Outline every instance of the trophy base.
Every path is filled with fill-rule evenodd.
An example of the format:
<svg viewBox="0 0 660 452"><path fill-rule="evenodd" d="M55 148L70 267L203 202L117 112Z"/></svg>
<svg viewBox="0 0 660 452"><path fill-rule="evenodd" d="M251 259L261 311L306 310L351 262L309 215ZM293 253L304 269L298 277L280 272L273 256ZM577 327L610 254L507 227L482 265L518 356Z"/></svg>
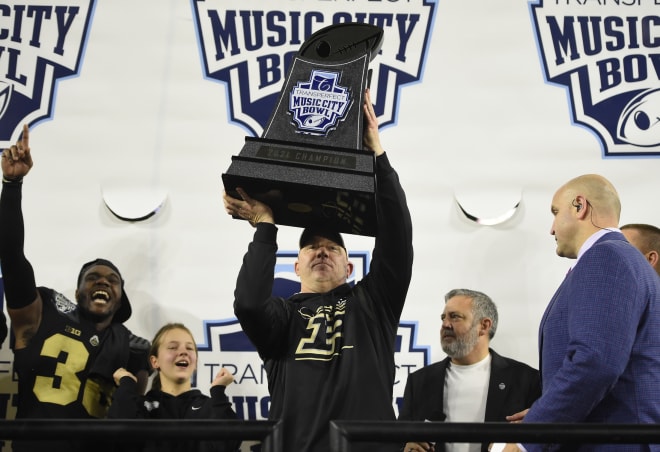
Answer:
<svg viewBox="0 0 660 452"><path fill-rule="evenodd" d="M375 157L372 152L334 147L295 143L270 139L246 137L246 143L238 156L232 156L232 162L226 173L221 174L225 190L231 196L240 198L236 191L237 186L243 188L249 196L267 204L272 210L277 224L304 228L311 225L321 224L331 227L340 232L375 237L377 228L376 201Z"/></svg>

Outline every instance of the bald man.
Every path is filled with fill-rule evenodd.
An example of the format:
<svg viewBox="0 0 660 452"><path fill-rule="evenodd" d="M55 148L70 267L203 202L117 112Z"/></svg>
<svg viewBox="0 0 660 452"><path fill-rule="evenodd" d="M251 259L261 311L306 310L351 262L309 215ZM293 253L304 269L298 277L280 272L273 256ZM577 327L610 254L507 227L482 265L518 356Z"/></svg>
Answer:
<svg viewBox="0 0 660 452"><path fill-rule="evenodd" d="M660 423L660 386L657 379L660 374L660 280L639 251L630 244L618 228L621 207L618 194L610 182L602 176L589 174L571 180L558 189L552 200L551 211L554 217L550 233L555 237L557 255L576 260L547 307L540 324L539 339L542 394L525 415L523 423L632 423L645 424ZM649 451L660 445L572 445L570 450L589 451ZM528 452L547 450L547 444L523 444ZM508 444L505 451L519 451L518 445Z"/></svg>
<svg viewBox="0 0 660 452"><path fill-rule="evenodd" d="M627 240L640 251L655 270L660 277L660 228L647 224L626 224L620 228Z"/></svg>

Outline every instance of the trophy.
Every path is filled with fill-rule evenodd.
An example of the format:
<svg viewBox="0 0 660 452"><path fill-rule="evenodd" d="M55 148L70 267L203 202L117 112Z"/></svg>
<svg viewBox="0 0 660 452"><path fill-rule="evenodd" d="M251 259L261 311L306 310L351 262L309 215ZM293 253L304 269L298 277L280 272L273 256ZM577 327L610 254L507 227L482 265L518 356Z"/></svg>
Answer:
<svg viewBox="0 0 660 452"><path fill-rule="evenodd" d="M363 149L363 104L365 90L368 86L370 73L368 66L381 48L384 30L375 26L359 23L344 23L329 26L318 31L307 39L294 57L278 101L261 138L247 137L239 156L232 156L232 162L222 177L225 190L229 195L240 198L235 189L241 186L251 197L270 205L277 224L304 227L322 224L341 232L375 237L377 227L376 200L375 153Z"/></svg>

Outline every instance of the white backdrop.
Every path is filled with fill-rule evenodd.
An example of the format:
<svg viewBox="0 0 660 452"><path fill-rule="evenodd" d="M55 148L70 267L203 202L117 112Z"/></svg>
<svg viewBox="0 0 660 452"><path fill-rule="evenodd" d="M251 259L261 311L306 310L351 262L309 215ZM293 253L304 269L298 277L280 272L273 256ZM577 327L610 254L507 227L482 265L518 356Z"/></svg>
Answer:
<svg viewBox="0 0 660 452"><path fill-rule="evenodd" d="M231 320L235 279L253 230L247 223L231 219L223 210L221 174L242 147L247 130L229 121L227 87L205 76L190 2L169 0L98 0L78 76L59 81L51 118L31 126L31 145L35 166L24 182L25 252L35 268L38 284L56 288L73 298L77 273L82 263L101 256L114 260L124 274L134 314L127 324L137 334L151 338L159 326L168 321L183 321L202 344L205 320ZM660 225L657 203L660 163L657 156L606 159L597 134L573 123L570 100L566 88L546 83L528 2L521 0L445 0L438 2L421 82L403 86L399 92L396 123L381 130L382 140L406 190L414 224L415 259L413 277L402 321L418 322L417 343L431 348L431 362L444 358L438 340L444 292L464 286L488 293L499 307L500 325L492 346L500 353L537 366L537 328L542 312L571 262L556 256L551 228L550 200L556 188L569 179L584 173L599 173L610 179L619 191L623 206L621 223L642 222ZM167 199L157 214L144 222L123 222L111 214L102 201L102 188L117 184L139 190L162 190ZM361 8L367 1L252 0L264 9ZM511 219L491 227L469 221L456 206L457 197L474 216L489 218L504 214L520 201L520 206ZM281 226L279 236L280 250L294 251L300 230ZM2 350L3 393L13 391L9 376L11 355L6 342ZM369 237L345 236L348 249L369 251L374 243ZM658 14L657 0L639 1L633 14ZM631 14L622 5L614 14ZM238 383L228 391L241 394Z"/></svg>

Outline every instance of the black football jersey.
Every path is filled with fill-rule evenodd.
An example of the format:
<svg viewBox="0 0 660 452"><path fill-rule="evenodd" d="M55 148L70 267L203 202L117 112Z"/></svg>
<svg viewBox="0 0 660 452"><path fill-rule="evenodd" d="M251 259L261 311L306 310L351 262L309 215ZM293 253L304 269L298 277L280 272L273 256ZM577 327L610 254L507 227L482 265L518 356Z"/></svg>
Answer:
<svg viewBox="0 0 660 452"><path fill-rule="evenodd" d="M118 367L128 367L129 357L129 332L122 324L113 324L102 332L96 330L94 323L80 316L78 307L63 295L51 289L39 287L43 303L42 321L39 328L27 347L15 351L14 366L19 385L17 418L105 418L114 388L112 374Z"/></svg>

